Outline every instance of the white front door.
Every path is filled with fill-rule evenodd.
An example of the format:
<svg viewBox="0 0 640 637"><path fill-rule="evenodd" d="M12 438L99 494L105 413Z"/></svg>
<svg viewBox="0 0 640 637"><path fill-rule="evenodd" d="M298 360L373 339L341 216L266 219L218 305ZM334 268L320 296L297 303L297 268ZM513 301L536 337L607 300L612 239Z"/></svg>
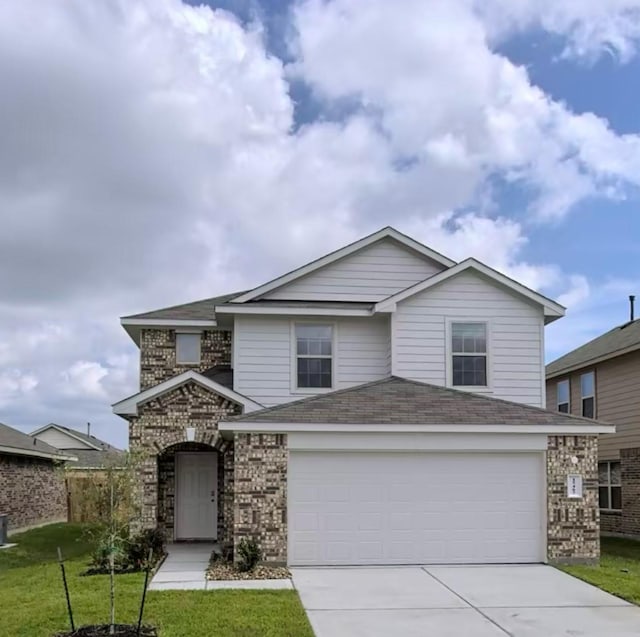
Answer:
<svg viewBox="0 0 640 637"><path fill-rule="evenodd" d="M292 451L289 460L288 520L289 562L293 565L340 565L470 563L519 563L543 561L544 503L544 453L396 453L306 452Z"/></svg>
<svg viewBox="0 0 640 637"><path fill-rule="evenodd" d="M206 452L181 452L176 454L175 539L200 539L213 540L217 539L217 454Z"/></svg>

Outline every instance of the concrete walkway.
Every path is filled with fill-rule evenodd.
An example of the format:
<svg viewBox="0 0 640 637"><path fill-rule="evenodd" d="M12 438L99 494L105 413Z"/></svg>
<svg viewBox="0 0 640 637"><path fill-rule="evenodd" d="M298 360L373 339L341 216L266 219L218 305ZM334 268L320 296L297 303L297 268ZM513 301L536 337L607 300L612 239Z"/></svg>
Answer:
<svg viewBox="0 0 640 637"><path fill-rule="evenodd" d="M205 590L207 584L205 576L211 555L216 545L207 543L178 543L166 545L167 557L153 578L148 590Z"/></svg>
<svg viewBox="0 0 640 637"><path fill-rule="evenodd" d="M206 579L206 572L212 552L218 545L202 543L179 543L167 545L167 557L153 578L149 586L149 590L207 590L230 589L292 589L293 585L290 579L266 580L236 580L210 581Z"/></svg>
<svg viewBox="0 0 640 637"><path fill-rule="evenodd" d="M640 635L640 608L626 602L549 566L532 565L528 566L494 566L318 568L292 568L294 582L317 637L387 637L392 634L407 637L457 637L469 635L475 637L559 637L563 636L602 637L631 637Z"/></svg>

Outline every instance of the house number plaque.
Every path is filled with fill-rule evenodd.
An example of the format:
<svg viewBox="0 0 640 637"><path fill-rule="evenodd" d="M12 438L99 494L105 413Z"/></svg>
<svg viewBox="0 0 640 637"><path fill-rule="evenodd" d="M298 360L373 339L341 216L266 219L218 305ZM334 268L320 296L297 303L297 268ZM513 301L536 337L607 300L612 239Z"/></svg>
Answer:
<svg viewBox="0 0 640 637"><path fill-rule="evenodd" d="M567 476L567 496L570 498L583 498L583 484L582 475L571 474Z"/></svg>

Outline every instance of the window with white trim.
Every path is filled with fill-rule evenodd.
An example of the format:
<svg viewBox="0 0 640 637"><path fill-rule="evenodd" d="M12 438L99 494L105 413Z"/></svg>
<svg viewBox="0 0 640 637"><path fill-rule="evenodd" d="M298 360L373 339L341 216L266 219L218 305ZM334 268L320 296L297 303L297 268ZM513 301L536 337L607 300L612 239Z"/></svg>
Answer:
<svg viewBox="0 0 640 637"><path fill-rule="evenodd" d="M599 488L599 505L601 509L614 510L621 510L622 506L621 465L619 461L598 462Z"/></svg>
<svg viewBox="0 0 640 637"><path fill-rule="evenodd" d="M199 364L201 361L201 333L176 333L176 362L179 364Z"/></svg>
<svg viewBox="0 0 640 637"><path fill-rule="evenodd" d="M581 375L580 384L581 382L581 405L582 403L581 416L588 418L595 418L595 375L593 371Z"/></svg>
<svg viewBox="0 0 640 637"><path fill-rule="evenodd" d="M562 413L570 413L570 382L568 378L557 383L557 410Z"/></svg>
<svg viewBox="0 0 640 637"><path fill-rule="evenodd" d="M451 327L452 386L487 386L487 324L483 322L452 322Z"/></svg>
<svg viewBox="0 0 640 637"><path fill-rule="evenodd" d="M295 324L296 366L296 387L301 389L306 388L331 388L333 384L333 325L319 324Z"/></svg>

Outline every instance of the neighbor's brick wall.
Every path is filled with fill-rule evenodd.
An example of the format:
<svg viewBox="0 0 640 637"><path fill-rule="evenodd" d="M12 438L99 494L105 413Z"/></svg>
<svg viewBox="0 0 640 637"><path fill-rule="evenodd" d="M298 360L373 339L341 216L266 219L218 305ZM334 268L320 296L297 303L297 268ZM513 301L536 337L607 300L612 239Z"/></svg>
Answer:
<svg viewBox="0 0 640 637"><path fill-rule="evenodd" d="M201 361L199 365L176 364L176 334L174 330L146 329L141 331L140 348L140 387L141 391L156 385L187 370L203 371L215 365L231 365L231 348L232 336L230 331L206 331L202 333L201 348Z"/></svg>
<svg viewBox="0 0 640 637"><path fill-rule="evenodd" d="M627 535L640 536L640 448L620 449L622 494L622 508L620 533Z"/></svg>
<svg viewBox="0 0 640 637"><path fill-rule="evenodd" d="M548 529L547 550L548 560L553 563L594 563L598 561L600 553L597 459L597 436L549 436L547 453ZM570 473L583 475L583 499L571 499L567 497L567 477ZM572 458L577 458L577 463L572 462Z"/></svg>
<svg viewBox="0 0 640 637"><path fill-rule="evenodd" d="M49 522L67 521L67 498L63 470L50 461L32 457L4 455L0 456L0 513L8 514L9 531Z"/></svg>
<svg viewBox="0 0 640 637"><path fill-rule="evenodd" d="M236 548L243 538L255 539L262 550L263 560L269 562L286 563L287 559L287 463L288 457L286 436L279 434L253 434L235 434L235 460L234 543Z"/></svg>
<svg viewBox="0 0 640 637"><path fill-rule="evenodd" d="M240 406L202 387L196 383L189 382L139 407L139 415L131 418L129 430L131 452L139 456L136 482L140 516L136 528L154 528L161 517L164 528L172 533L173 521L173 503L174 491L171 483L175 478L171 459L161 457L168 448L186 443L186 426L196 427L195 441L218 451L223 457L219 461L227 470L222 472L222 478L228 478L223 484L219 484L218 511L219 518L225 520L220 539L228 544L231 540L231 521L228 512L230 495L228 491L233 486L228 474L233 471L232 460L224 459L232 447L232 442L223 440L218 430L218 422L241 412ZM159 490L159 478L166 482ZM161 516L159 509L161 502L162 508Z"/></svg>

